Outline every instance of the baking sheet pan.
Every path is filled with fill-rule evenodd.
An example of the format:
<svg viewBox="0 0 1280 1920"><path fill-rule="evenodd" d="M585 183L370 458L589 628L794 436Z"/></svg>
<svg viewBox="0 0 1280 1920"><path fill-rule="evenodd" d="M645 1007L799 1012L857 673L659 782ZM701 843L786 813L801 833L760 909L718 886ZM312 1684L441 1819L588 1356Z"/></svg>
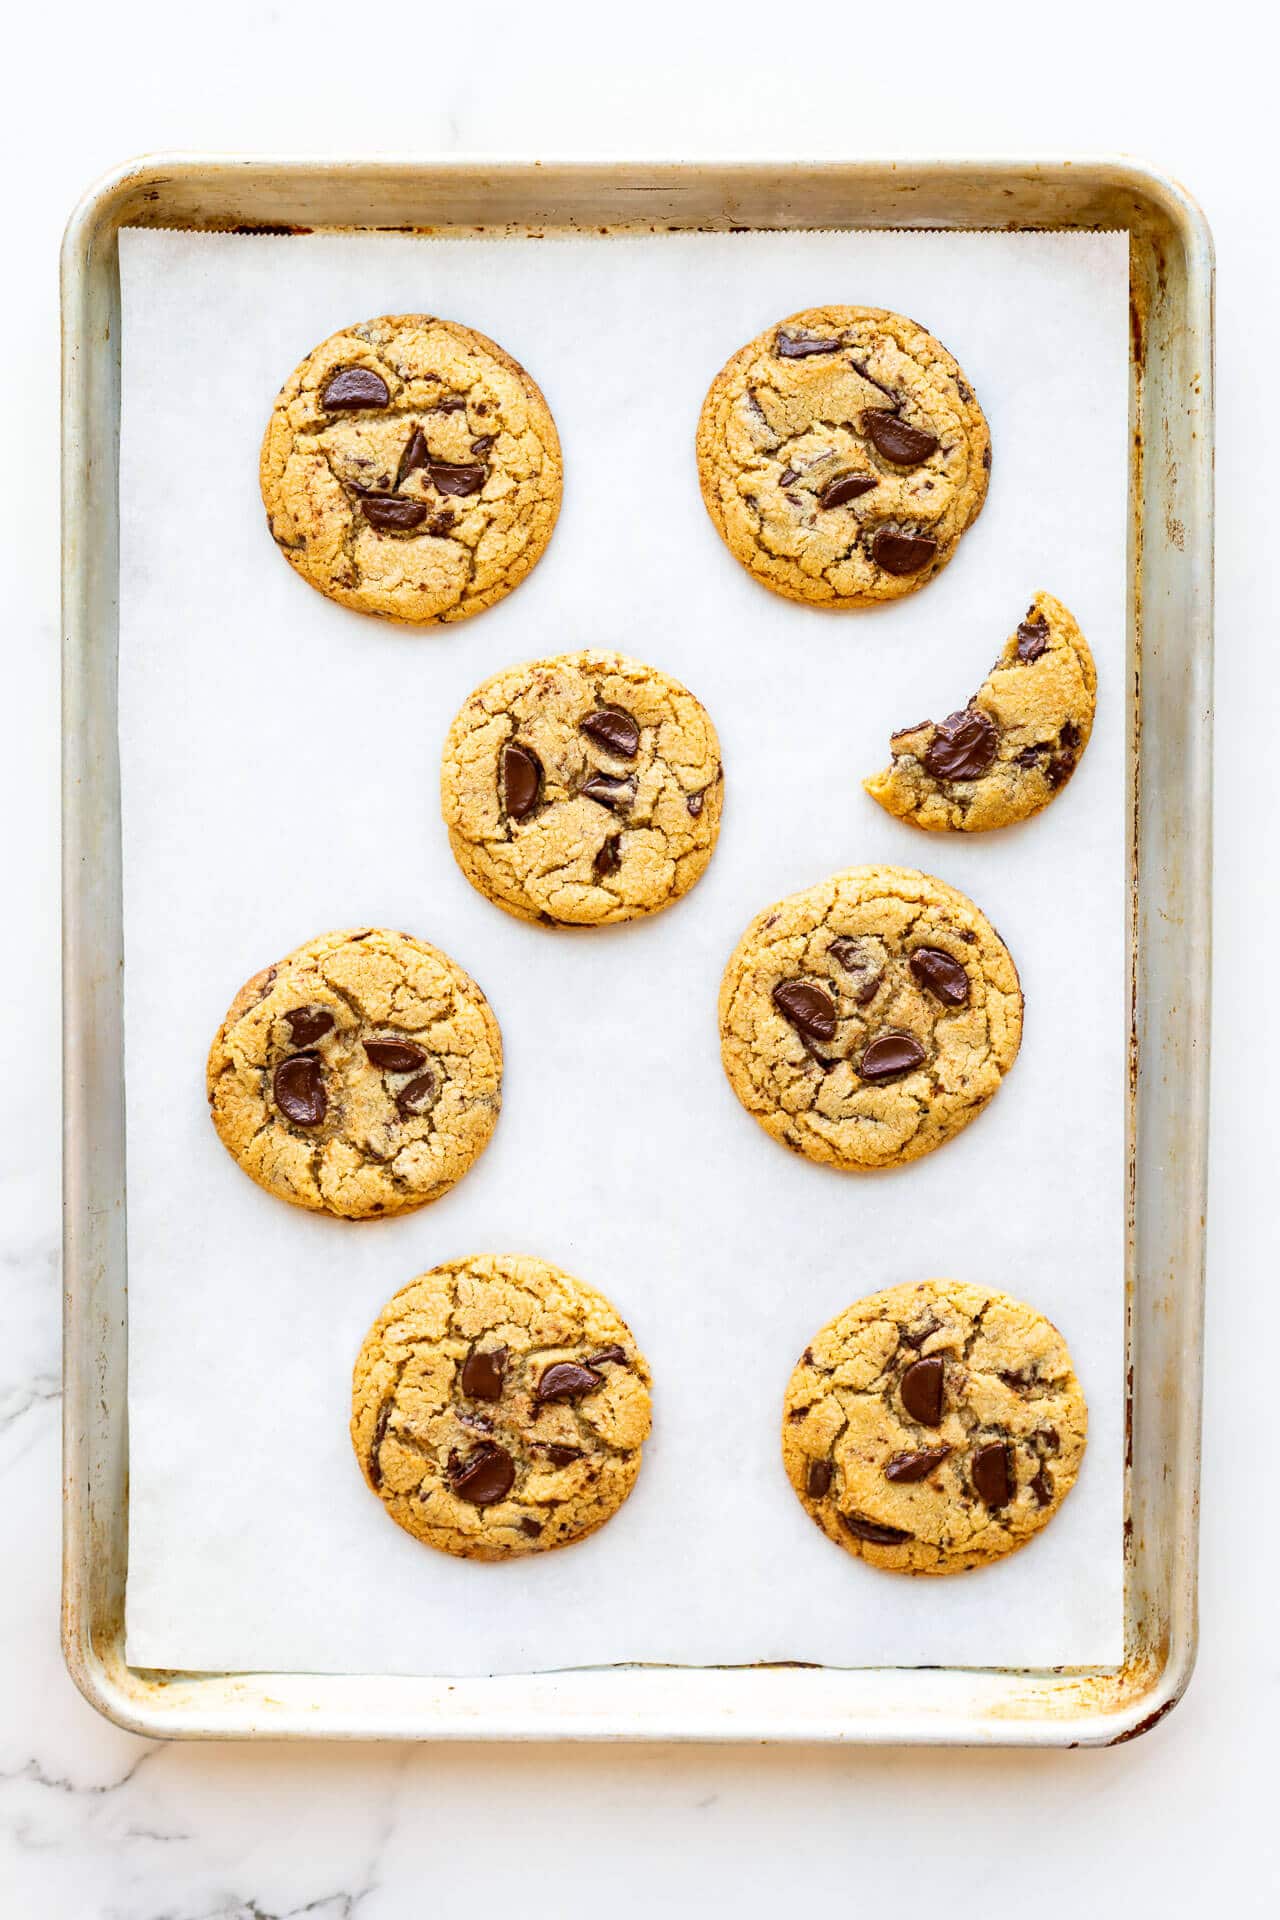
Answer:
<svg viewBox="0 0 1280 1920"><path fill-rule="evenodd" d="M1136 1463L1153 1440L1165 1471L1151 1480L1185 1490L1193 1472L1198 1383L1180 1366L1177 1427L1145 1430L1143 1380L1162 1364L1146 1309L1152 1286L1164 1285L1165 1307L1198 1327L1198 1221L1183 1220L1170 1266L1144 1289L1139 1260L1131 1261L1130 1356L1134 1369L1125 1660L1113 1674L828 1675L820 1698L797 1671L683 1675L678 1692L655 1670L439 1686L424 1680L394 1704L368 1675L321 1682L162 1679L121 1667L118 1634L123 1435L118 1408L97 1427L74 1392L87 1342L121 1384L119 1154L100 1129L90 1143L77 1125L88 1090L118 1100L118 1040L109 1027L113 978L84 962L86 887L103 895L96 947L109 953L119 917L111 812L90 822L80 806L86 769L111 801L113 663L88 646L114 530L98 518L92 579L75 549L85 510L102 509L101 478L79 460L97 416L92 401L115 398L115 373L90 320L113 318L113 275L95 282L87 228L98 238L126 213L166 208L179 224L227 221L226 211L183 206L196 180L177 167L134 175L94 202L83 232L69 237L69 507L69 689L69 1094L69 1302L75 1351L69 1346L68 1646L73 1669L92 1696L134 1725L160 1719L174 1731L493 1732L809 1737L1012 1738L1117 1736L1177 1695L1190 1657L1190 1501L1154 1503ZM1162 184L1122 172L1072 176L1073 204L1054 203L1052 172L986 168L987 203L1021 197L1029 222L1131 225L1136 313L1146 374L1133 393L1139 433L1155 349L1163 378L1178 376L1182 416L1194 416L1191 468L1174 477L1185 561L1183 626L1159 632L1161 647L1195 645L1177 662L1184 692L1207 668L1207 474L1194 449L1206 424L1207 340L1193 370L1177 360L1188 336L1167 305L1171 292L1208 314L1207 242L1196 218ZM754 190L762 225L803 214L821 201L814 175L825 175L825 210L863 224L873 176L881 181L880 219L902 211L874 168L718 171L719 219L729 225ZM707 225L708 176L560 169L549 200L567 224L596 212L633 213L639 184L690 225ZM1167 939L1143 945L1143 894L1137 892L1137 1034L1195 1048L1190 1081L1199 1086L1203 1033L1186 1034L1166 995ZM418 188L468 213L487 195L495 226L530 221L529 179L509 167L483 183L458 170L419 170ZM1192 791L1157 822L1138 813L1138 853L1147 828L1167 886L1172 852L1183 889L1200 885L1204 796ZM1150 560L1151 499L1135 462L1131 664L1137 666ZM1204 701L1182 709L1178 795L1204 771ZM923 168L902 186L931 224L945 213L945 171ZM1202 1148L1196 1101L1183 1099L1173 1145L1195 1187ZM258 183L279 195L276 211L311 212L318 178L300 169L292 198L266 162ZM983 169L953 170L953 220L976 224ZM1142 1245L1143 1084L1139 1064L1131 1145L1136 1184L1135 1249ZM395 214L409 183L403 169L373 169L383 210ZM1208 965L1201 922L1176 962L1198 988ZM106 863L90 884L83 859L85 832L107 830ZM86 1261L84 1192L95 1183L114 1200L87 1225L95 1257ZM74 1551L91 1524L111 1549L92 1564ZM331 175L336 212L351 214L352 174ZM1168 1133L1170 1117L1153 1104L1146 1141ZM1142 703L1144 760L1152 749L1150 691ZM86 1611L87 1574L98 1604Z"/></svg>

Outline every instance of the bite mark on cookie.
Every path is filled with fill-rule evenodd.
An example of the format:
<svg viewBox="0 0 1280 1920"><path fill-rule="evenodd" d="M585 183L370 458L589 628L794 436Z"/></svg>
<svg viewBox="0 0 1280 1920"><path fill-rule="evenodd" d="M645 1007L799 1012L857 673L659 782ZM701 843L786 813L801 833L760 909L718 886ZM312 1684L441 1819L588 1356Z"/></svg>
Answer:
<svg viewBox="0 0 1280 1920"><path fill-rule="evenodd" d="M1041 811L1070 780L1089 741L1095 712L1096 672L1092 654L1071 613L1050 595L1039 593L968 705L939 722L923 721L891 735L892 764L862 784L888 812L928 831L985 831L1015 824Z"/></svg>

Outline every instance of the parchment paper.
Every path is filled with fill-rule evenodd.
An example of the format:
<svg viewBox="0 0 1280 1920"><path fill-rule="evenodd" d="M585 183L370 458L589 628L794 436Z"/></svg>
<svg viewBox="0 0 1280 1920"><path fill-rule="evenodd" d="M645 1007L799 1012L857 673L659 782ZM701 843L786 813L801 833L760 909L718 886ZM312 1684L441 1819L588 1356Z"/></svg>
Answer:
<svg viewBox="0 0 1280 1920"><path fill-rule="evenodd" d="M830 233L490 241L389 237L201 237L131 231L122 235L124 357L120 681L124 806L130 1324L130 1662L178 1668L489 1672L620 1662L1031 1665L1117 1661L1121 1654L1127 266L1125 237ZM305 352L344 322L411 309L464 318L508 347L542 384L564 439L566 503L549 551L528 582L493 611L443 631L399 628L334 607L293 575L268 538L257 486L258 444L275 391ZM449 1561L395 1529L361 1481L347 1439L351 1361L383 1301L422 1269L480 1249L532 1251L603 1287L632 1325L656 1376L655 1428L635 1494L614 1521L582 1546L497 1567ZM896 1173L843 1177L786 1154L740 1109L719 1068L715 997L724 961L755 910L842 867L875 860L925 868L972 894L1010 943L1028 998L1022 1055L988 1112L942 1150ZM794 1501L779 1464L780 1396L814 1330L854 1298L886 1285L939 1273L993 1284L1041 1307L1067 1334L1091 1405L1090 1446L1078 1487L1041 1539L994 1569L931 1582L877 1574L829 1545ZM882 305L921 317L958 356L990 417L996 458L987 509L936 583L882 611L824 615L769 595L725 551L702 510L691 443L708 382L738 346L794 309L835 301ZM443 946L482 982L501 1021L507 1057L504 1110L492 1147L456 1190L416 1216L356 1226L308 1215L263 1194L232 1163L209 1126L202 1083L207 1044L246 976L319 931L360 922L408 928ZM474 684L508 662L587 645L615 646L676 674L706 702L723 738L728 802L718 854L690 898L646 923L584 936L518 925L475 894L454 867L438 811L438 756L449 719ZM1094 738L1071 788L1039 819L1000 835L929 837L891 819L859 790L895 727L963 705L1038 587L1072 607L1097 653L1101 690Z"/></svg>

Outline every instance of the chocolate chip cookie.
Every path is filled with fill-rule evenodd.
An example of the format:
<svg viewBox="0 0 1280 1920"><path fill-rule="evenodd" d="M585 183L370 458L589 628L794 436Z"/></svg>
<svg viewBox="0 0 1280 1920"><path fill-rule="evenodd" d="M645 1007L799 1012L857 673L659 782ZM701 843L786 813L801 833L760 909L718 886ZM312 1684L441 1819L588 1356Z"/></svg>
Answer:
<svg viewBox="0 0 1280 1920"><path fill-rule="evenodd" d="M562 925L595 926L654 913L685 894L704 872L718 836L724 790L719 745L710 717L691 693L659 670L614 653L590 651L541 660L504 670L475 689L449 729L442 762L442 806L453 852L465 876L481 893L516 917Z"/></svg>
<svg viewBox="0 0 1280 1920"><path fill-rule="evenodd" d="M884 865L851 869L769 907L750 924L724 973L719 1003L722 1058L729 1081L742 1104L774 1138L810 1159L847 1170L897 1166L931 1151L965 1127L995 1094L1020 1049L1023 1003L1015 965L1003 941L971 900L934 877Z"/></svg>
<svg viewBox="0 0 1280 1920"><path fill-rule="evenodd" d="M609 1520L633 1489L651 1422L650 1372L626 1324L600 1293L551 1265L524 1255L480 1255L423 1273L393 1297L366 1336L355 1365L350 1432L361 1472L397 1524L432 1547L462 1557L497 1560L572 1544Z"/></svg>
<svg viewBox="0 0 1280 1920"><path fill-rule="evenodd" d="M1030 1306L980 1286L939 1279L891 1288L859 1301L823 1328L806 1351L786 1388L782 1456L789 1481L807 1511L828 1537L858 1558L893 1571L944 1574L982 1565L1020 1548L1052 1518L1077 1478L1086 1442L1087 1410L1066 1344L1056 1328Z"/></svg>
<svg viewBox="0 0 1280 1920"><path fill-rule="evenodd" d="M734 355L712 384L703 406L697 434L697 459L704 500L714 525L737 559L761 582L785 597L835 609L868 606L915 591L942 569L984 504L990 466L990 436L985 418L959 367L943 346L914 321L877 308L830 306L802 311L770 328Z"/></svg>
<svg viewBox="0 0 1280 1920"><path fill-rule="evenodd" d="M272 535L295 570L327 596L357 610L417 623L461 620L501 599L528 574L547 546L561 499L561 457L557 432L543 395L530 375L494 342L468 327L427 315L399 315L375 319L337 332L310 353L290 375L275 403L260 452L260 485Z"/></svg>
<svg viewBox="0 0 1280 1920"><path fill-rule="evenodd" d="M500 1106L502 1051L499 1026L482 991L447 955L408 934L368 928L327 934L312 940L248 981L234 999L208 1055L207 1085L214 1126L233 1158L262 1188L296 1205L352 1219L407 1212L439 1197L466 1172L491 1137Z"/></svg>
<svg viewBox="0 0 1280 1920"><path fill-rule="evenodd" d="M892 814L928 831L984 831L1014 824L1045 808L1069 781L1089 741L1095 712L1096 671L1091 651L1071 613L1051 595L1038 593L981 687L965 707L940 722L924 721L891 736L892 765L863 782L867 792Z"/></svg>

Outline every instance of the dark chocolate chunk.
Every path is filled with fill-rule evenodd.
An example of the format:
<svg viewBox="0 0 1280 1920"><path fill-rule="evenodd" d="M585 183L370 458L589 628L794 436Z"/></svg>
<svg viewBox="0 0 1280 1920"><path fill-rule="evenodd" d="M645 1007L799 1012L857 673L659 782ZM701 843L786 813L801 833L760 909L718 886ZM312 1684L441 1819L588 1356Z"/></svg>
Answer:
<svg viewBox="0 0 1280 1920"><path fill-rule="evenodd" d="M877 476L858 474L848 474L833 479L822 490L818 497L818 506L823 509L830 509L844 504L876 488L879 483Z"/></svg>
<svg viewBox="0 0 1280 1920"><path fill-rule="evenodd" d="M920 1424L934 1426L940 1424L943 1410L945 1369L942 1357L934 1355L914 1362L903 1373L900 1386L903 1407L909 1416Z"/></svg>
<svg viewBox="0 0 1280 1920"><path fill-rule="evenodd" d="M396 1105L401 1118L406 1120L420 1115L428 1109L435 1092L435 1077L429 1070L403 1086L396 1095Z"/></svg>
<svg viewBox="0 0 1280 1920"><path fill-rule="evenodd" d="M819 1499L825 1497L829 1490L833 1479L833 1466L828 1459L810 1461L807 1472L806 1489L810 1498Z"/></svg>
<svg viewBox="0 0 1280 1920"><path fill-rule="evenodd" d="M857 1514L841 1513L841 1522L854 1537L867 1543L887 1546L900 1544L915 1537L910 1531L878 1523Z"/></svg>
<svg viewBox="0 0 1280 1920"><path fill-rule="evenodd" d="M552 1468L560 1469L583 1456L580 1449L569 1446L553 1444L540 1445L540 1450L545 1453Z"/></svg>
<svg viewBox="0 0 1280 1920"><path fill-rule="evenodd" d="M589 1367L570 1362L558 1362L546 1368L541 1375L534 1392L534 1398L538 1403L566 1402L575 1400L596 1390L602 1383L601 1376Z"/></svg>
<svg viewBox="0 0 1280 1920"><path fill-rule="evenodd" d="M465 411L467 402L462 395L449 395L435 402L432 411L444 413L451 413ZM486 410L482 406L476 409L482 413Z"/></svg>
<svg viewBox="0 0 1280 1920"><path fill-rule="evenodd" d="M415 1044L396 1040L374 1039L364 1042L365 1052L371 1064L383 1071L394 1073L412 1072L424 1065L427 1057L424 1051Z"/></svg>
<svg viewBox="0 0 1280 1920"><path fill-rule="evenodd" d="M619 1344L612 1344L588 1356L584 1365L594 1368L607 1363L626 1364L627 1358L625 1350Z"/></svg>
<svg viewBox="0 0 1280 1920"><path fill-rule="evenodd" d="M423 501L391 494L360 493L360 502L365 518L372 527L379 531L409 531L419 526L426 517L427 507Z"/></svg>
<svg viewBox="0 0 1280 1920"><path fill-rule="evenodd" d="M471 451L478 455L485 455L496 441L497 434L485 434L472 439L471 444Z"/></svg>
<svg viewBox="0 0 1280 1920"><path fill-rule="evenodd" d="M533 1538L539 1537L543 1529L543 1523L530 1517L522 1517L519 1523L520 1530L528 1537Z"/></svg>
<svg viewBox="0 0 1280 1920"><path fill-rule="evenodd" d="M586 715L579 724L579 731L585 734L604 750L618 757L630 759L637 753L640 740L640 729L633 717L620 709L610 708L599 708Z"/></svg>
<svg viewBox="0 0 1280 1920"><path fill-rule="evenodd" d="M945 1444L934 1448L915 1451L906 1451L894 1453L884 1467L885 1477L893 1483L910 1483L922 1480L947 1458L953 1449L950 1445Z"/></svg>
<svg viewBox="0 0 1280 1920"><path fill-rule="evenodd" d="M515 1479L515 1464L510 1454L496 1442L486 1442L477 1447L464 1459L456 1453L449 1456L447 1476L454 1492L477 1506L486 1506L501 1501L511 1489Z"/></svg>
<svg viewBox="0 0 1280 1920"><path fill-rule="evenodd" d="M288 1012L285 1016L295 1046L300 1049L308 1049L334 1027L334 1016L329 1010L318 1008L304 1008Z"/></svg>
<svg viewBox="0 0 1280 1920"><path fill-rule="evenodd" d="M864 380L885 395L895 410L900 403L898 396L894 391L872 376L864 365L850 355L850 364L855 372ZM846 423L852 430L852 423Z"/></svg>
<svg viewBox="0 0 1280 1920"><path fill-rule="evenodd" d="M352 367L339 370L331 374L320 394L321 405L329 411L342 411L384 407L389 404L390 394L385 380L372 368Z"/></svg>
<svg viewBox="0 0 1280 1920"><path fill-rule="evenodd" d="M920 464L936 450L939 444L937 436L909 425L892 412L877 409L864 412L862 419L863 430L883 457L894 464L908 467Z"/></svg>
<svg viewBox="0 0 1280 1920"><path fill-rule="evenodd" d="M878 1083L914 1070L922 1064L927 1057L925 1048L915 1036L896 1030L888 1030L872 1040L864 1051L857 1071L863 1079Z"/></svg>
<svg viewBox="0 0 1280 1920"><path fill-rule="evenodd" d="M856 1004L867 1005L874 998L883 978L884 971L872 951L856 938L840 937L831 942L828 951L844 970L857 976L851 988Z"/></svg>
<svg viewBox="0 0 1280 1920"><path fill-rule="evenodd" d="M1040 743L1021 748L1014 756L1015 763L1021 766L1033 766L1050 750L1047 744Z"/></svg>
<svg viewBox="0 0 1280 1920"><path fill-rule="evenodd" d="M831 339L807 333L787 334L779 330L775 342L775 351L780 358L800 358L839 351L843 343L838 339Z"/></svg>
<svg viewBox="0 0 1280 1920"><path fill-rule="evenodd" d="M1011 1497L1012 1487L1008 1449L1003 1441L989 1442L976 1449L972 1456L971 1473L974 1487L980 1498L990 1507L997 1508L1007 1503Z"/></svg>
<svg viewBox="0 0 1280 1920"><path fill-rule="evenodd" d="M509 743L501 750L500 775L503 804L508 814L515 819L523 819L534 809L540 796L543 770L540 760L532 750L515 743Z"/></svg>
<svg viewBox="0 0 1280 1920"><path fill-rule="evenodd" d="M1032 1384L1035 1376L1034 1368L1020 1370L1004 1369L998 1370L998 1377L1014 1391L1023 1391Z"/></svg>
<svg viewBox="0 0 1280 1920"><path fill-rule="evenodd" d="M849 971L859 970L862 964L862 957L865 950L857 939L849 937L839 937L831 942L828 950L841 966Z"/></svg>
<svg viewBox="0 0 1280 1920"><path fill-rule="evenodd" d="M1030 1484L1037 1503L1042 1507L1050 1504L1053 1496L1053 1479L1042 1464L1037 1471Z"/></svg>
<svg viewBox="0 0 1280 1920"><path fill-rule="evenodd" d="M910 575L928 565L937 552L937 542L930 537L907 534L882 528L874 534L871 544L872 559L885 571L894 576Z"/></svg>
<svg viewBox="0 0 1280 1920"><path fill-rule="evenodd" d="M427 475L433 486L443 494L460 497L478 494L485 484L486 470L482 464L431 462L426 467Z"/></svg>
<svg viewBox="0 0 1280 1920"><path fill-rule="evenodd" d="M508 1358L508 1348L503 1345L489 1349L472 1348L462 1366L459 1377L462 1392L469 1397L489 1401L497 1401L502 1395Z"/></svg>
<svg viewBox="0 0 1280 1920"><path fill-rule="evenodd" d="M789 467L779 476L779 486L784 489L794 484L801 477L796 470Z"/></svg>
<svg viewBox="0 0 1280 1920"><path fill-rule="evenodd" d="M916 981L946 1005L954 1007L964 1005L969 997L969 978L963 966L943 950L930 947L919 947L912 952L909 959L909 969Z"/></svg>
<svg viewBox="0 0 1280 1920"><path fill-rule="evenodd" d="M428 443L420 427L415 427L401 455L395 479L395 488L398 490L406 478L416 469L427 465L430 457Z"/></svg>
<svg viewBox="0 0 1280 1920"><path fill-rule="evenodd" d="M891 745L898 740L918 732L932 723L927 719L912 725L895 730L890 737Z"/></svg>
<svg viewBox="0 0 1280 1920"><path fill-rule="evenodd" d="M948 780L972 779L984 774L995 761L998 739L997 727L981 708L969 707L953 713L937 725L934 736L923 755L923 765L934 778Z"/></svg>
<svg viewBox="0 0 1280 1920"><path fill-rule="evenodd" d="M700 791L687 796L686 805L687 810L691 817L698 818L701 814L704 804L704 793Z"/></svg>
<svg viewBox="0 0 1280 1920"><path fill-rule="evenodd" d="M748 389L745 404L760 425L764 427L772 436L772 444L776 445L778 436L769 425L766 417L761 407L755 389Z"/></svg>
<svg viewBox="0 0 1280 1920"><path fill-rule="evenodd" d="M584 795L599 804L616 812L627 808L635 798L636 783L634 778L618 778L598 773L591 776L584 784L581 790Z"/></svg>
<svg viewBox="0 0 1280 1920"><path fill-rule="evenodd" d="M1055 791L1067 782L1076 767L1076 757L1074 753L1054 756L1045 767L1045 777L1048 783Z"/></svg>
<svg viewBox="0 0 1280 1920"><path fill-rule="evenodd" d="M621 866L620 843L621 835L613 834L606 838L599 849L593 861L593 875L598 882L618 870Z"/></svg>
<svg viewBox="0 0 1280 1920"><path fill-rule="evenodd" d="M826 1041L834 1039L837 1029L837 1009L831 998L822 988L806 981L792 980L779 983L772 991L772 1002L786 1020L805 1038Z"/></svg>
<svg viewBox="0 0 1280 1920"><path fill-rule="evenodd" d="M382 1486L382 1475L380 1463L380 1450L388 1428L394 1401L389 1397L384 1399L379 1408L369 1455L369 1479L375 1490Z"/></svg>
<svg viewBox="0 0 1280 1920"><path fill-rule="evenodd" d="M311 1052L302 1052L283 1061L276 1067L273 1077L274 1101L287 1119L302 1127L313 1127L323 1123L328 1107L323 1070L318 1056Z"/></svg>
<svg viewBox="0 0 1280 1920"><path fill-rule="evenodd" d="M1059 734L1059 744L1066 749L1074 749L1078 747L1082 738L1079 730L1070 719L1064 722Z"/></svg>
<svg viewBox="0 0 1280 1920"><path fill-rule="evenodd" d="M1020 624L1017 630L1017 641L1016 656L1019 662L1029 664L1041 657L1047 649L1049 628L1047 619L1041 614Z"/></svg>
<svg viewBox="0 0 1280 1920"><path fill-rule="evenodd" d="M937 1330L938 1323L932 1316L916 1328L900 1330L900 1343L917 1351L932 1333Z"/></svg>

